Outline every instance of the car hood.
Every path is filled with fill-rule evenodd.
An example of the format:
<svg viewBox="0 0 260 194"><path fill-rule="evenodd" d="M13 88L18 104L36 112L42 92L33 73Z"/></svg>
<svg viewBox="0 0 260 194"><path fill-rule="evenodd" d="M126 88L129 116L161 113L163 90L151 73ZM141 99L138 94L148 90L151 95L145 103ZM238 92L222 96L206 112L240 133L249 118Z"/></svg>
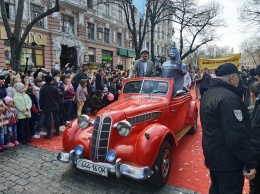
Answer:
<svg viewBox="0 0 260 194"><path fill-rule="evenodd" d="M136 111L140 113L141 112L145 113L145 112L156 109L164 107L166 102L163 98L151 97L145 96L147 97L140 97L130 96L132 97L127 97L118 99L118 100L102 109L99 113L100 114L111 112L123 112L127 115L136 112Z"/></svg>

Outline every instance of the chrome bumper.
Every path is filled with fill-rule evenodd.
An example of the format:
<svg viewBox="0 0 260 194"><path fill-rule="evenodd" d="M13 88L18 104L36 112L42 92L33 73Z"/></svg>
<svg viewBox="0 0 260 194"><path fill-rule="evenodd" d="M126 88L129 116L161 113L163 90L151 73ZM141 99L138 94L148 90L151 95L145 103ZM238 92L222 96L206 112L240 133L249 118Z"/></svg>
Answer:
<svg viewBox="0 0 260 194"><path fill-rule="evenodd" d="M114 174L115 174L117 178L119 178L123 175L129 177L133 179L140 180L145 180L151 177L152 174L154 173L151 168L147 166L145 167L140 167L132 166L127 164L121 163L121 160L122 159L118 158L115 164L105 163L96 163L86 159L80 159L90 163L105 167L107 168L109 173ZM67 162L71 165L72 163L76 168L77 164L77 161L79 158L76 157L73 149L70 153L64 152L59 152L58 156L57 157L58 160L63 162Z"/></svg>

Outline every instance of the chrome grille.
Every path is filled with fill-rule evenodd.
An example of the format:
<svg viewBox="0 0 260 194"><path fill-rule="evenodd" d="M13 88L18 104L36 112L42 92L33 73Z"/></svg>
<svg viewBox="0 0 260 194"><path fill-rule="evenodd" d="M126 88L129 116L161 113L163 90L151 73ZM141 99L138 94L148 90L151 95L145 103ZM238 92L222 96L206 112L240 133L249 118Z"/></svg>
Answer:
<svg viewBox="0 0 260 194"><path fill-rule="evenodd" d="M161 115L161 112L150 112L152 113L148 113L141 115L130 118L129 121L132 125L135 124L145 122L149 120L153 119Z"/></svg>
<svg viewBox="0 0 260 194"><path fill-rule="evenodd" d="M93 130L92 138L91 155L92 160L101 162L105 162L107 150L108 149L109 137L111 128L111 124L112 120L110 117L105 117L103 120L99 117L101 116L97 116L94 123Z"/></svg>

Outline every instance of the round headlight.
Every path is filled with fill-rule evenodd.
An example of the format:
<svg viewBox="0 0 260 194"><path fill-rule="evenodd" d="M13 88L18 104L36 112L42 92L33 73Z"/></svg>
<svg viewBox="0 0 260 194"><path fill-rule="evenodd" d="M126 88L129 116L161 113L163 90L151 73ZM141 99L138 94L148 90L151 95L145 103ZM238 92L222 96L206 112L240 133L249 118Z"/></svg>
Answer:
<svg viewBox="0 0 260 194"><path fill-rule="evenodd" d="M106 159L110 162L113 162L116 158L117 155L115 151L113 150L109 150L106 155Z"/></svg>
<svg viewBox="0 0 260 194"><path fill-rule="evenodd" d="M131 126L132 128L131 124L127 121L122 121L118 123L116 127L117 130L120 135L125 137L129 135L131 131Z"/></svg>
<svg viewBox="0 0 260 194"><path fill-rule="evenodd" d="M77 145L75 148L75 153L77 156L81 156L82 155L84 151L84 147L81 145Z"/></svg>
<svg viewBox="0 0 260 194"><path fill-rule="evenodd" d="M83 115L85 114L81 115L78 117L78 118L77 122L79 126L81 129L85 129L89 126L90 122L90 119L88 115Z"/></svg>

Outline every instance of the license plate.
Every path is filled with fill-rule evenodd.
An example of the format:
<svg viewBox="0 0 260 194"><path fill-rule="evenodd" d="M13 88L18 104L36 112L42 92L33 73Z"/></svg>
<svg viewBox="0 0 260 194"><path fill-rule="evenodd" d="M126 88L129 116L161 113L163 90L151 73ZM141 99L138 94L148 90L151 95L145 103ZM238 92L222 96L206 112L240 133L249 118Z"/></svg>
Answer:
<svg viewBox="0 0 260 194"><path fill-rule="evenodd" d="M83 159L77 161L77 168L90 172L104 176L108 176L108 171L107 167L100 166L100 165L89 162L85 160L81 160Z"/></svg>

